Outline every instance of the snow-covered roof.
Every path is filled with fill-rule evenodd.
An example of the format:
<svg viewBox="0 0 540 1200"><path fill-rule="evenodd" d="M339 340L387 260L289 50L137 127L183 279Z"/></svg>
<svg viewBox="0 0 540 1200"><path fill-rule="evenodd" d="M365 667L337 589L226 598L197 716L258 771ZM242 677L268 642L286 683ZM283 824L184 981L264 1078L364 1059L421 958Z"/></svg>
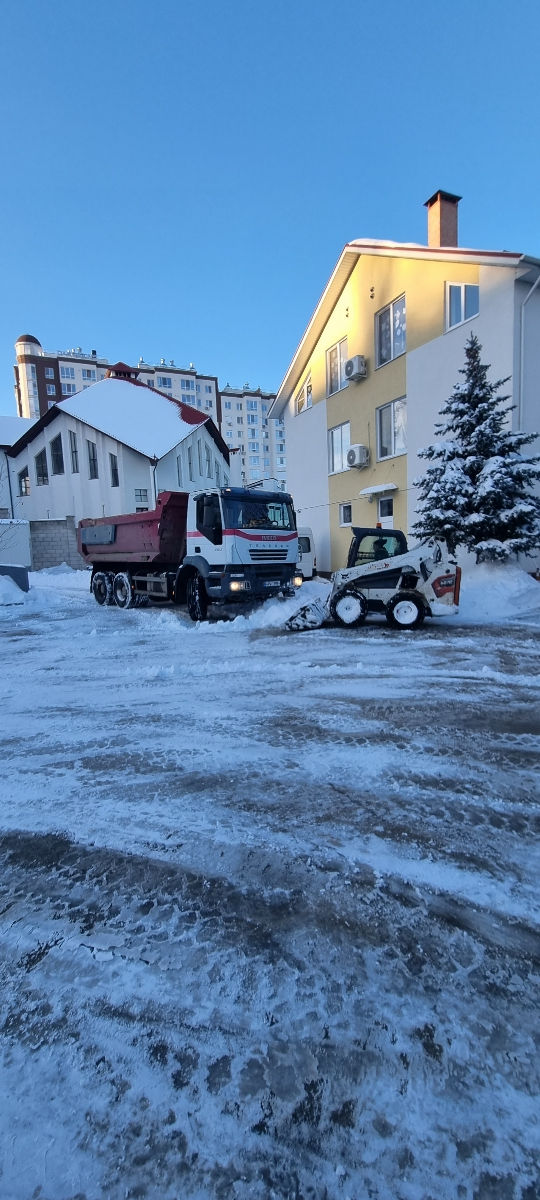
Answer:
<svg viewBox="0 0 540 1200"><path fill-rule="evenodd" d="M181 401L170 398L162 393L139 382L109 377L99 381L80 392L59 402L58 409L67 413L141 453L149 457L161 458L191 433L194 427L205 423L208 417Z"/></svg>
<svg viewBox="0 0 540 1200"><path fill-rule="evenodd" d="M23 418L16 416L0 415L0 446L13 446L34 423L38 418Z"/></svg>

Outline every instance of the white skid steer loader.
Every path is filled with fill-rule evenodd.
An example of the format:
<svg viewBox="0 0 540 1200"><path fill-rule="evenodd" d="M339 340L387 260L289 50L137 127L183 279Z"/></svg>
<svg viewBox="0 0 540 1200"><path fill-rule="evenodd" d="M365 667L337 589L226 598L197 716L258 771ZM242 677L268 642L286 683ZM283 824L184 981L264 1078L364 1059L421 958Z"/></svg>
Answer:
<svg viewBox="0 0 540 1200"><path fill-rule="evenodd" d="M409 549L403 531L353 527L347 566L331 575L332 588L326 603L319 601L304 606L287 622L286 627L292 631L308 630L332 623L351 628L361 626L370 612L383 613L389 625L396 629L419 629L426 616L448 615L458 611L461 570L450 557L445 542L431 539Z"/></svg>

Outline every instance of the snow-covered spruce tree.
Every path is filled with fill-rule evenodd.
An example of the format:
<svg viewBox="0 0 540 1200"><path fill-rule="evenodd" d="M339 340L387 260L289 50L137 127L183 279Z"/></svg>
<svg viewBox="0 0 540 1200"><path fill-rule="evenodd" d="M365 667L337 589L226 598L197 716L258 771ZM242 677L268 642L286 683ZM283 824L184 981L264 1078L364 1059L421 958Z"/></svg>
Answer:
<svg viewBox="0 0 540 1200"><path fill-rule="evenodd" d="M457 384L439 414L446 420L435 425L437 441L418 453L430 463L423 478L414 481L420 490L417 521L413 527L414 534L421 538L433 536L445 539L453 554L458 544L475 553L477 561L504 561L516 553L530 554L540 546L540 500L530 492L531 486L540 474L540 456L523 456L521 449L534 441L538 435L510 431L509 414L515 406L506 404L509 396L497 395L508 379L490 383L487 378L488 366L480 360L481 347L475 334L471 334L465 348L467 365L460 371L466 382Z"/></svg>

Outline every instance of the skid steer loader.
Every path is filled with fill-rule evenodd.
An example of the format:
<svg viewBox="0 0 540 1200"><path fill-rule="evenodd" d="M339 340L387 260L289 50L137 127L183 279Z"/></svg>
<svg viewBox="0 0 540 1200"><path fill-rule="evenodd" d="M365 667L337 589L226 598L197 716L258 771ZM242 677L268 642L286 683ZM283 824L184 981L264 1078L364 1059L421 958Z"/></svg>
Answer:
<svg viewBox="0 0 540 1200"><path fill-rule="evenodd" d="M406 535L401 530L353 527L347 567L334 573L331 578L332 587L326 602L318 601L304 606L287 622L286 627L292 631L308 630L332 623L351 628L361 626L369 613L383 613L389 625L396 629L419 629L426 616L448 615L458 611L461 570L449 556L445 542L431 539L408 549Z"/></svg>

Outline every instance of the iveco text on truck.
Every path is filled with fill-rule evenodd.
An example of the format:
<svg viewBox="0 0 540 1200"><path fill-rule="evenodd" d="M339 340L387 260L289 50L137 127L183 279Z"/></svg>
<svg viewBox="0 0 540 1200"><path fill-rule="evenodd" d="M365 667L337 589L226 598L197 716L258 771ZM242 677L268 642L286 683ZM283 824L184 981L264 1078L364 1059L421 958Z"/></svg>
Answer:
<svg viewBox="0 0 540 1200"><path fill-rule="evenodd" d="M192 492L163 492L158 497L155 510L130 514L82 520L78 527L78 551L92 567L90 587L99 605L117 604L121 609L147 603L151 599L186 604L192 620L205 620L209 604L261 601L278 593L293 595L295 588L298 541L292 496L280 491L255 492L231 487Z"/></svg>

